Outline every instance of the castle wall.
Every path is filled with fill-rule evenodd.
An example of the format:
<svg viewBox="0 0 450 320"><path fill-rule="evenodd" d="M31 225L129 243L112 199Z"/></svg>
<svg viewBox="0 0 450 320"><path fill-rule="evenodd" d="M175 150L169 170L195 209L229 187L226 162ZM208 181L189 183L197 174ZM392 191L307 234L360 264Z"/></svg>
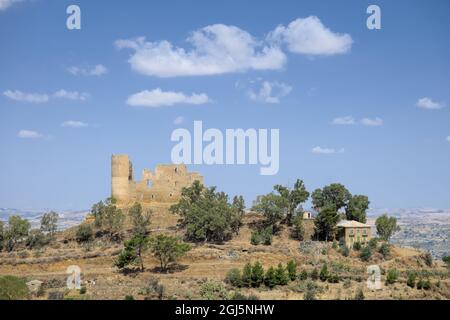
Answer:
<svg viewBox="0 0 450 320"><path fill-rule="evenodd" d="M203 183L203 178L199 173L193 172L188 172L185 165L160 164L156 166L154 172L144 168L141 181L134 181L132 165L127 155L112 155L112 187L111 195L116 199L119 206L128 206L135 202L139 202L143 204L172 203L176 203L180 198L182 188L190 186L196 179Z"/></svg>

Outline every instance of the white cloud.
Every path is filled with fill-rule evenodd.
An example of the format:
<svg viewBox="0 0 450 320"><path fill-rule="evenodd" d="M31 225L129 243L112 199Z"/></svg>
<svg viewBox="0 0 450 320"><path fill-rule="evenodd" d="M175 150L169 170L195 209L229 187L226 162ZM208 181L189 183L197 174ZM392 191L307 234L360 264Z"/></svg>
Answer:
<svg viewBox="0 0 450 320"><path fill-rule="evenodd" d="M8 90L3 93L6 97L7 97L13 100L22 102L35 103L43 103L48 102L49 98L50 97L46 94L34 93L25 93L21 91L17 90L14 91Z"/></svg>
<svg viewBox="0 0 450 320"><path fill-rule="evenodd" d="M274 82L264 81L258 91L249 90L248 94L250 98L255 101L261 101L267 103L279 103L281 98L284 97L290 93L292 89L292 87L286 84L278 82Z"/></svg>
<svg viewBox="0 0 450 320"><path fill-rule="evenodd" d="M80 75L89 76L100 76L105 74L108 73L108 69L104 66L101 64L99 64L91 68L84 68L80 67L72 66L67 69L67 71L76 76Z"/></svg>
<svg viewBox="0 0 450 320"><path fill-rule="evenodd" d="M63 89L60 90L54 93L54 97L58 98L62 98L71 100L75 100L86 101L89 96L89 94L85 93L81 93L77 91L67 91Z"/></svg>
<svg viewBox="0 0 450 320"><path fill-rule="evenodd" d="M450 136L447 136L446 140L449 142L450 142Z"/></svg>
<svg viewBox="0 0 450 320"><path fill-rule="evenodd" d="M134 70L145 75L165 77L211 75L245 71L250 69L257 70L274 70L282 68L286 61L286 56L278 47L265 44L255 39L247 32L237 27L220 24L213 24L192 32L186 41L192 46L191 50L173 46L169 41L149 42L143 37L126 40L118 40L114 43L118 49L127 48L135 50L128 61Z"/></svg>
<svg viewBox="0 0 450 320"><path fill-rule="evenodd" d="M306 18L300 18L293 21L286 27L282 25L278 26L271 34L270 32L268 39L276 43L286 43L289 50L294 53L310 55L329 55L342 54L350 51L353 41L349 34L343 34L335 33L323 25L319 18L315 16L310 16Z"/></svg>
<svg viewBox="0 0 450 320"><path fill-rule="evenodd" d="M332 124L337 125L351 125L355 124L355 119L351 116L346 116L342 117L338 117L334 119L333 118Z"/></svg>
<svg viewBox="0 0 450 320"><path fill-rule="evenodd" d="M444 107L445 106L441 103L433 101L431 98L425 97L419 99L416 104L417 107L430 110L436 110L440 109Z"/></svg>
<svg viewBox="0 0 450 320"><path fill-rule="evenodd" d="M184 122L184 117L180 116L179 116L172 122L176 125L178 125Z"/></svg>
<svg viewBox="0 0 450 320"><path fill-rule="evenodd" d="M17 133L17 137L22 138L26 138L33 139L42 138L43 136L42 134L35 131L27 130L21 130Z"/></svg>
<svg viewBox="0 0 450 320"><path fill-rule="evenodd" d="M369 118L364 118L360 120L360 122L362 125L369 126L382 126L384 122L381 118L377 117L373 119Z"/></svg>
<svg viewBox="0 0 450 320"><path fill-rule="evenodd" d="M170 106L181 103L186 104L192 104L197 105L204 104L209 102L209 98L205 93L197 94L193 93L192 95L188 96L181 92L163 91L159 88L150 91L146 90L131 95L127 100L127 104L133 106L153 107Z"/></svg>
<svg viewBox="0 0 450 320"><path fill-rule="evenodd" d="M333 148L325 148L318 146L317 146L312 149L312 153L317 154L331 154L340 153L344 153L345 150L342 148L338 150L337 150Z"/></svg>
<svg viewBox="0 0 450 320"><path fill-rule="evenodd" d="M61 122L61 127L78 128L87 127L88 125L89 124L80 121L68 120L70 121L66 121L62 123Z"/></svg>
<svg viewBox="0 0 450 320"><path fill-rule="evenodd" d="M23 1L24 0L0 0L0 11L8 9L9 7L16 3Z"/></svg>

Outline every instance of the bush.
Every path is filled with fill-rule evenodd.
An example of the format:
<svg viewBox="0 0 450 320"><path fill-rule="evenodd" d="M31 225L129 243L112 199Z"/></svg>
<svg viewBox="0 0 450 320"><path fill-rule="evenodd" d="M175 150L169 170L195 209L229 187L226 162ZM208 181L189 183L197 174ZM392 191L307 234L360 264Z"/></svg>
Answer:
<svg viewBox="0 0 450 320"><path fill-rule="evenodd" d="M210 281L205 283L200 287L200 296L205 300L228 300L229 298L228 293L224 286L221 282Z"/></svg>
<svg viewBox="0 0 450 320"><path fill-rule="evenodd" d="M165 289L164 285L160 284L158 279L154 278L151 278L146 286L143 291L143 294L147 295L156 296L161 301L164 297Z"/></svg>
<svg viewBox="0 0 450 320"><path fill-rule="evenodd" d="M344 257L348 257L350 253L350 252L349 248L345 245L342 247L341 248L341 253Z"/></svg>
<svg viewBox="0 0 450 320"><path fill-rule="evenodd" d="M297 264L294 260L290 260L287 264L287 269L288 275L291 281L294 281L297 277Z"/></svg>
<svg viewBox="0 0 450 320"><path fill-rule="evenodd" d="M306 280L308 276L307 272L304 268L304 271L303 269L299 275L299 279L302 280Z"/></svg>
<svg viewBox="0 0 450 320"><path fill-rule="evenodd" d="M425 262L428 267L432 267L433 265L433 258L431 254L432 253L427 252L426 254L425 252L424 258Z"/></svg>
<svg viewBox="0 0 450 320"><path fill-rule="evenodd" d="M239 292L235 292L231 298L230 300L259 300L259 298L255 295L251 294L247 296Z"/></svg>
<svg viewBox="0 0 450 320"><path fill-rule="evenodd" d="M87 290L88 289L84 286L83 285L80 289L80 294L86 294Z"/></svg>
<svg viewBox="0 0 450 320"><path fill-rule="evenodd" d="M415 272L408 272L407 285L412 288L414 288L415 287L415 283L417 275Z"/></svg>
<svg viewBox="0 0 450 320"><path fill-rule="evenodd" d="M329 274L327 264L324 264L321 269L319 277L321 281L326 281L328 278Z"/></svg>
<svg viewBox="0 0 450 320"><path fill-rule="evenodd" d="M273 227L271 226L266 227L266 228L252 232L251 239L251 243L254 245L262 244L267 245L271 245L272 241L273 233Z"/></svg>
<svg viewBox="0 0 450 320"><path fill-rule="evenodd" d="M426 279L428 280L420 279L417 283L417 289L422 289L427 290L431 289L431 284L430 280Z"/></svg>
<svg viewBox="0 0 450 320"><path fill-rule="evenodd" d="M387 273L386 280L386 284L392 284L396 282L398 278L398 271L395 269L389 269Z"/></svg>
<svg viewBox="0 0 450 320"><path fill-rule="evenodd" d="M361 243L359 242L355 242L353 246L353 249L357 251L361 250Z"/></svg>
<svg viewBox="0 0 450 320"><path fill-rule="evenodd" d="M289 278L286 270L280 262L278 265L278 266L275 271L276 281L277 279L277 285L285 285L289 282Z"/></svg>
<svg viewBox="0 0 450 320"><path fill-rule="evenodd" d="M361 260L366 262L369 261L372 255L372 248L371 250L370 246L366 246L361 250L360 254L360 258Z"/></svg>
<svg viewBox="0 0 450 320"><path fill-rule="evenodd" d="M78 228L76 232L75 238L78 243L83 243L91 241L93 239L94 235L92 227L90 224L81 224Z"/></svg>
<svg viewBox="0 0 450 320"><path fill-rule="evenodd" d="M305 293L304 294L304 300L316 300L316 285L312 282L308 282Z"/></svg>
<svg viewBox="0 0 450 320"><path fill-rule="evenodd" d="M354 299L355 300L364 300L365 298L365 296L362 288L359 288L356 293Z"/></svg>
<svg viewBox="0 0 450 320"><path fill-rule="evenodd" d="M18 277L12 276L0 276L0 300L23 300L29 298L29 290L26 284L24 279Z"/></svg>
<svg viewBox="0 0 450 320"><path fill-rule="evenodd" d="M383 243L380 247L378 251L379 251L379 252L383 257L384 258L386 259L390 254L390 245L387 243Z"/></svg>
<svg viewBox="0 0 450 320"><path fill-rule="evenodd" d="M338 274L333 273L335 274L331 274L327 277L329 278L327 279L329 283L339 283L340 279L338 275Z"/></svg>
<svg viewBox="0 0 450 320"><path fill-rule="evenodd" d="M335 249L339 248L338 247L338 244L336 240L333 240L332 248Z"/></svg>
<svg viewBox="0 0 450 320"><path fill-rule="evenodd" d="M319 273L317 269L318 268L314 268L312 272L311 273L311 279L315 281L319 278Z"/></svg>
<svg viewBox="0 0 450 320"><path fill-rule="evenodd" d="M253 287L260 287L262 283L263 285L264 279L264 271L263 267L260 262L256 262L253 266L252 269L251 278L251 282Z"/></svg>
<svg viewBox="0 0 450 320"><path fill-rule="evenodd" d="M31 230L26 240L26 246L31 249L39 249L48 244L49 243L49 239L47 237L42 231L38 229L33 229L35 230Z"/></svg>
<svg viewBox="0 0 450 320"><path fill-rule="evenodd" d="M442 257L442 261L446 264L448 269L450 269L450 255L446 255Z"/></svg>
<svg viewBox="0 0 450 320"><path fill-rule="evenodd" d="M378 244L378 238L373 238L369 240L368 245L371 249L376 249Z"/></svg>
<svg viewBox="0 0 450 320"><path fill-rule="evenodd" d="M51 291L53 292L49 292L47 299L50 300L64 300L64 292L60 291Z"/></svg>
<svg viewBox="0 0 450 320"><path fill-rule="evenodd" d="M238 268L234 268L230 270L229 270L225 278L225 282L235 287L241 287L242 285L242 279L241 272Z"/></svg>
<svg viewBox="0 0 450 320"><path fill-rule="evenodd" d="M126 295L124 299L124 300L128 300L129 301L134 300L134 297L131 295Z"/></svg>

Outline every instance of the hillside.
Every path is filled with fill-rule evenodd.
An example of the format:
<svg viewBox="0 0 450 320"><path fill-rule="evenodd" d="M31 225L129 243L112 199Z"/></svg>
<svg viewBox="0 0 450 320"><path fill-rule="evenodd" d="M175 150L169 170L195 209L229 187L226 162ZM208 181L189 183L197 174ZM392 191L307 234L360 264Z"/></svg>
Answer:
<svg viewBox="0 0 450 320"><path fill-rule="evenodd" d="M310 274L314 268L320 269L326 263L330 272L339 276L339 283L315 281L317 299L353 299L358 289L362 288L366 299L450 299L450 289L449 272L441 262L434 262L431 267L427 266L422 252L418 250L396 247L391 248L391 254L386 260L378 253L374 253L370 261L362 262L358 256L358 252L352 250L349 257L345 257L329 243L314 241L301 242L290 238L288 230L284 229L274 238L272 245L268 246L261 245L255 246L250 244L251 227L260 217L255 214L246 214L244 225L237 236L223 244L196 244L169 273L161 274L155 269L159 264L149 253L144 256L145 271L125 275L113 267L113 260L122 248L122 244L112 244L100 239L89 245L80 246L73 240L74 228L58 233L56 242L40 250L22 250L10 253L0 252L0 275L12 275L24 277L28 280L43 280L46 289L44 294L33 299L46 299L52 291L65 291L66 298L101 299L122 299L129 294L136 299L157 299L156 295L148 290L149 284L158 280L164 287L163 299L200 299L200 288L204 283L212 280L222 282L230 268L243 268L246 263L260 261L265 269L293 259L298 263L298 271L306 270ZM260 299L303 299L307 283L312 280L296 280L284 286L278 286L271 290L266 287L238 289L242 294L254 294ZM379 265L383 271L394 268L401 272L397 282L391 285L383 285L381 290L372 292L366 288L366 267L373 264ZM166 207L154 208L150 233L166 233L182 235L182 231L177 228L177 217L169 213ZM66 268L70 265L78 265L82 271L82 281L87 290L86 294L80 295L78 291L69 292L65 289L66 277ZM411 288L406 285L406 272L416 270L433 285L429 290ZM227 291L238 290L227 285ZM386 275L382 275L383 283Z"/></svg>

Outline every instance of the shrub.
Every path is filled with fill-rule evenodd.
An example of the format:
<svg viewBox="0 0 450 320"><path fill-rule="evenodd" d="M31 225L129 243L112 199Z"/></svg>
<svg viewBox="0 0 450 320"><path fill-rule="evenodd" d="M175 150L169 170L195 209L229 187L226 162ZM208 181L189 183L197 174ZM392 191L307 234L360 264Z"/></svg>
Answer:
<svg viewBox="0 0 450 320"><path fill-rule="evenodd" d="M134 297L131 295L126 295L124 299L124 300L128 300L129 301L134 300Z"/></svg>
<svg viewBox="0 0 450 320"><path fill-rule="evenodd" d="M94 235L93 230L90 224L81 224L78 228L76 232L75 238L78 243L83 243L88 242L92 240Z"/></svg>
<svg viewBox="0 0 450 320"><path fill-rule="evenodd" d="M327 264L324 264L321 269L319 277L321 281L326 281L328 278L329 274Z"/></svg>
<svg viewBox="0 0 450 320"><path fill-rule="evenodd" d="M26 284L24 279L18 277L12 276L0 276L0 300L23 300L29 298L29 290Z"/></svg>
<svg viewBox="0 0 450 320"><path fill-rule="evenodd" d="M302 280L306 280L308 276L307 272L305 269L301 271L299 275L299 279Z"/></svg>
<svg viewBox="0 0 450 320"><path fill-rule="evenodd" d="M258 245L262 242L262 238L260 232L258 231L253 231L251 235L251 244L254 245Z"/></svg>
<svg viewBox="0 0 450 320"><path fill-rule="evenodd" d="M264 271L263 267L260 262L256 262L253 266L252 269L251 278L252 286L255 287L260 287L261 285L264 281Z"/></svg>
<svg viewBox="0 0 450 320"><path fill-rule="evenodd" d="M392 284L396 282L398 278L398 271L395 269L389 269L387 273L386 280L386 284Z"/></svg>
<svg viewBox="0 0 450 320"><path fill-rule="evenodd" d="M408 286L412 288L416 287L415 286L415 283L417 275L415 272L408 272L407 283Z"/></svg>
<svg viewBox="0 0 450 320"><path fill-rule="evenodd" d="M417 283L417 289L422 289L427 290L431 289L431 284L430 280L426 279L428 280L420 279Z"/></svg>
<svg viewBox="0 0 450 320"><path fill-rule="evenodd" d="M316 285L312 282L308 282L305 293L304 294L304 300L316 300Z"/></svg>
<svg viewBox="0 0 450 320"><path fill-rule="evenodd" d="M287 264L287 269L288 275L291 281L294 281L297 277L297 264L294 260L290 260Z"/></svg>
<svg viewBox="0 0 450 320"><path fill-rule="evenodd" d="M372 248L371 250L370 246L365 246L365 247L361 249L360 256L360 258L361 260L366 262L369 261L372 255Z"/></svg>
<svg viewBox="0 0 450 320"><path fill-rule="evenodd" d="M270 267L267 271L264 278L264 282L266 286L272 289L273 288L277 285L278 281L275 273L275 269L272 267Z"/></svg>
<svg viewBox="0 0 450 320"><path fill-rule="evenodd" d="M353 249L357 251L361 250L361 243L359 242L355 242L353 246Z"/></svg>
<svg viewBox="0 0 450 320"><path fill-rule="evenodd" d="M80 294L86 294L87 290L88 289L84 286L83 285L80 289Z"/></svg>
<svg viewBox="0 0 450 320"><path fill-rule="evenodd" d="M335 249L339 248L338 247L338 244L336 240L333 240L332 248Z"/></svg>
<svg viewBox="0 0 450 320"><path fill-rule="evenodd" d="M384 258L386 259L390 254L390 245L387 243L383 243L380 247L378 251L379 251L379 252L383 257Z"/></svg>
<svg viewBox="0 0 450 320"><path fill-rule="evenodd" d="M340 279L338 275L338 274L333 273L335 274L331 274L327 277L329 278L327 279L329 283L339 283Z"/></svg>
<svg viewBox="0 0 450 320"><path fill-rule="evenodd" d="M433 265L433 258L430 252L426 252L428 253L425 253L424 257L423 257L425 262L428 267L432 267Z"/></svg>
<svg viewBox="0 0 450 320"><path fill-rule="evenodd" d="M38 229L33 229L35 230L31 230L26 240L26 246L31 249L39 249L49 243L49 239L47 237L42 231Z"/></svg>
<svg viewBox="0 0 450 320"><path fill-rule="evenodd" d="M242 279L241 272L238 268L234 268L230 270L229 270L225 278L225 282L235 287L241 287L242 285Z"/></svg>
<svg viewBox="0 0 450 320"><path fill-rule="evenodd" d="M364 300L365 298L365 296L362 288L358 288L358 289L355 295L354 300Z"/></svg>
<svg viewBox="0 0 450 320"><path fill-rule="evenodd" d="M349 248L345 245L342 247L341 248L341 252L344 257L348 257L350 252Z"/></svg>
<svg viewBox="0 0 450 320"><path fill-rule="evenodd" d="M144 294L149 295L156 296L160 300L162 300L164 296L165 290L165 289L164 285L160 284L158 279L156 278L151 278L146 286L143 291Z"/></svg>
<svg viewBox="0 0 450 320"><path fill-rule="evenodd" d="M239 292L235 292L231 298L230 300L259 300L259 299L256 295L252 294L251 294L247 296Z"/></svg>
<svg viewBox="0 0 450 320"><path fill-rule="evenodd" d="M228 293L224 286L221 282L210 281L205 283L200 287L200 296L205 300L228 300L229 298Z"/></svg>
<svg viewBox="0 0 450 320"><path fill-rule="evenodd" d="M311 279L315 281L319 278L319 273L317 269L318 268L314 268L312 272L311 273Z"/></svg>
<svg viewBox="0 0 450 320"><path fill-rule="evenodd" d="M60 291L51 291L53 292L49 292L47 299L50 300L64 300L64 292Z"/></svg>
<svg viewBox="0 0 450 320"><path fill-rule="evenodd" d="M275 270L275 274L277 282L277 285L285 285L288 283L289 279L288 275L286 270L280 262Z"/></svg>
<svg viewBox="0 0 450 320"><path fill-rule="evenodd" d="M442 261L446 264L448 269L450 269L450 255L446 255L442 257Z"/></svg>
<svg viewBox="0 0 450 320"><path fill-rule="evenodd" d="M378 244L378 238L373 238L369 240L368 245L371 249L376 249Z"/></svg>

